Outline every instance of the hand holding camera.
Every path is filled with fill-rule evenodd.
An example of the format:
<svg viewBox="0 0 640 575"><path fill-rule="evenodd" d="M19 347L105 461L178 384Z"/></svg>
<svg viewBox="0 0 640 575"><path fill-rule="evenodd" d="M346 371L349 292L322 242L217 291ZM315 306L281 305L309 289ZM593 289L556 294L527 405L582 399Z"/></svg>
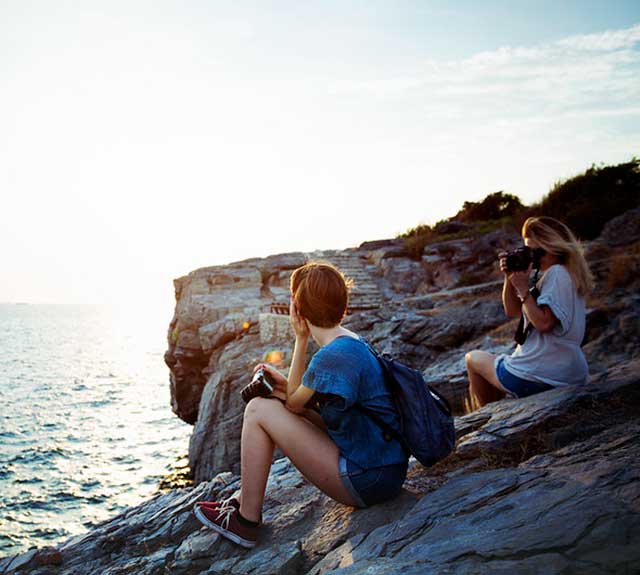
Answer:
<svg viewBox="0 0 640 575"><path fill-rule="evenodd" d="M523 246L512 251L499 253L500 270L505 274L510 283L513 287L519 299L523 304L529 292L529 280L532 269L535 269L537 273L541 265L541 260L546 252L541 248L532 248L528 246Z"/></svg>
<svg viewBox="0 0 640 575"><path fill-rule="evenodd" d="M529 271L532 269L540 269L541 261L546 252L541 248L531 248L526 245L509 252L502 252L498 254L500 261L500 270L506 273L508 272Z"/></svg>
<svg viewBox="0 0 640 575"><path fill-rule="evenodd" d="M242 397L246 404L255 397L267 397L274 396L282 399L286 399L286 390L287 380L278 370L271 366L266 364L258 364L254 370L253 379L241 391Z"/></svg>
<svg viewBox="0 0 640 575"><path fill-rule="evenodd" d="M247 403L252 399L256 397L270 397L274 391L275 383L264 367L261 367L255 371L252 381L242 389L241 392L242 399Z"/></svg>

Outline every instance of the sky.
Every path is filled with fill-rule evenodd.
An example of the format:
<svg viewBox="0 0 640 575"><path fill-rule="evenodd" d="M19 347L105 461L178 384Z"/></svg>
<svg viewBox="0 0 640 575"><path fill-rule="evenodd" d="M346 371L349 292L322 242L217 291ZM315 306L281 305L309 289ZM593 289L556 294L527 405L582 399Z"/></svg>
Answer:
<svg viewBox="0 0 640 575"><path fill-rule="evenodd" d="M201 267L283 252L353 247L367 240L392 237L420 223L433 223L456 213L464 201L476 201L499 189L518 195L526 204L539 200L556 181L580 173L594 163L620 163L640 154L640 8L638 1L381 1L134 1L0 1L0 302L156 304L173 311L173 279Z"/></svg>

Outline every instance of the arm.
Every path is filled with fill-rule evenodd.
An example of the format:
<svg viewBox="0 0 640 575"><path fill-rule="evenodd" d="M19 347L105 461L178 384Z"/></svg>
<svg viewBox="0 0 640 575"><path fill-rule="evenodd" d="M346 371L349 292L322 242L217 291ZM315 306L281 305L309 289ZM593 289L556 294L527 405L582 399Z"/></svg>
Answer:
<svg viewBox="0 0 640 575"><path fill-rule="evenodd" d="M508 276L505 275L502 293L503 308L507 317L519 317L521 313L522 305L513 286L509 280Z"/></svg>
<svg viewBox="0 0 640 575"><path fill-rule="evenodd" d="M301 384L305 369L305 360L309 336L310 332L305 318L299 315L293 302L290 303L290 314L291 324L296 335L293 356L288 378L286 407L291 411L295 413L303 413L305 404L313 397L314 390L306 387Z"/></svg>
<svg viewBox="0 0 640 575"><path fill-rule="evenodd" d="M533 326L541 333L550 332L559 322L551 310L547 305L538 306L531 295L530 293L529 295L522 304L523 309Z"/></svg>
<svg viewBox="0 0 640 575"><path fill-rule="evenodd" d="M312 396L315 391L300 384L305 371L305 358L308 341L306 338L296 338L293 357L288 379L286 407L295 413L302 413L306 404Z"/></svg>
<svg viewBox="0 0 640 575"><path fill-rule="evenodd" d="M511 286L521 308L535 328L541 333L545 333L551 331L559 321L547 305L538 306L533 297L529 291L528 279L530 270L524 272L513 272L508 275L508 279Z"/></svg>
<svg viewBox="0 0 640 575"><path fill-rule="evenodd" d="M506 269L506 255L504 252L499 255L500 269L504 274L504 282L502 292L502 301L504 310L507 317L519 317L521 314L522 305L515 289L510 280L510 275Z"/></svg>

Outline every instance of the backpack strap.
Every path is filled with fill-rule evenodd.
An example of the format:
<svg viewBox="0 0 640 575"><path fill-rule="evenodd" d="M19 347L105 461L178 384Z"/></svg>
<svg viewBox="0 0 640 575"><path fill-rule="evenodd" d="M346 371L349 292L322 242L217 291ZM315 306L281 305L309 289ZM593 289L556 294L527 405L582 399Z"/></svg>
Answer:
<svg viewBox="0 0 640 575"><path fill-rule="evenodd" d="M399 441L404 450L411 453L400 431L394 428L382 419L379 414L365 407L361 404L357 402L352 406L366 416L379 426L382 430L385 441L391 441L393 438ZM385 384L391 393L393 393L393 389L389 389L391 380L387 366L377 351L371 346L367 340L359 336L359 340L367 347L370 352L376 359L381 367Z"/></svg>

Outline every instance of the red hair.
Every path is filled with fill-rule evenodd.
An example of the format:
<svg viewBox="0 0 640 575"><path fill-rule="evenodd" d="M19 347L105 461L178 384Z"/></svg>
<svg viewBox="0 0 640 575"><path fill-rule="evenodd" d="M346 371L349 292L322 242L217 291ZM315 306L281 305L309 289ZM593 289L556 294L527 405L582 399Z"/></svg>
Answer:
<svg viewBox="0 0 640 575"><path fill-rule="evenodd" d="M299 313L313 325L319 327L333 327L340 324L346 312L348 301L348 295L351 282L334 266L326 263L310 262L295 270L291 276L290 287L293 300Z"/></svg>

